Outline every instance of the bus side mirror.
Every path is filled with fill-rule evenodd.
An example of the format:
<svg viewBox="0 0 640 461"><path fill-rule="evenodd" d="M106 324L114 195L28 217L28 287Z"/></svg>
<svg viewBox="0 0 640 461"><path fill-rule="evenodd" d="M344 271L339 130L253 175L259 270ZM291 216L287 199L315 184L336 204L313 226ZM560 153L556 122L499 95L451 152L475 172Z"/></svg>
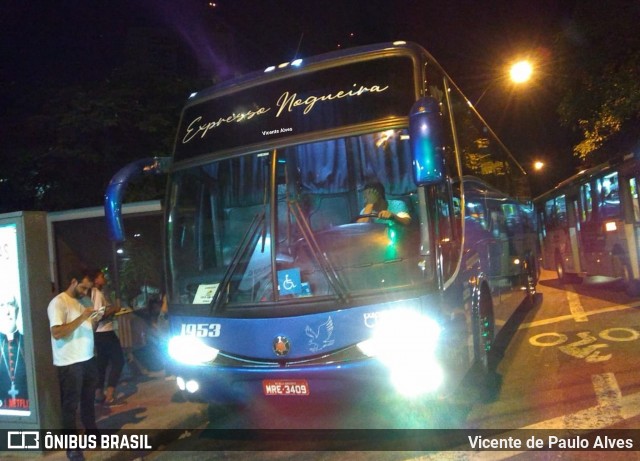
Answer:
<svg viewBox="0 0 640 461"><path fill-rule="evenodd" d="M409 127L410 143L415 184L419 186L437 184L442 182L445 178L442 135L442 122L438 102L432 97L423 97L414 103L409 115Z"/></svg>
<svg viewBox="0 0 640 461"><path fill-rule="evenodd" d="M125 241L125 235L122 220L122 207L123 197L127 186L130 181L140 176L148 174L158 174L168 172L172 161L171 157L155 157L140 159L130 163L117 172L112 178L106 190L104 206L108 235L111 241L120 242Z"/></svg>

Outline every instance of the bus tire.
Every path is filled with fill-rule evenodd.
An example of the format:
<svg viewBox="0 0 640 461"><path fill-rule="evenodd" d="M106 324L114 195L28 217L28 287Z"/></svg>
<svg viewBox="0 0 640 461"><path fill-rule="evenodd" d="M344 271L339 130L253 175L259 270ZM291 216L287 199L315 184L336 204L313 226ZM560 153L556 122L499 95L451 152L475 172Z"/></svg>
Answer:
<svg viewBox="0 0 640 461"><path fill-rule="evenodd" d="M535 263L535 259L532 259L531 256L526 256L523 267L523 271L525 294L527 302L528 302L530 307L533 307L535 303L536 289L538 278L539 271L538 271Z"/></svg>
<svg viewBox="0 0 640 461"><path fill-rule="evenodd" d="M613 276L617 278L621 278L625 283L629 283L632 278L631 272L631 268L624 254L620 253L613 253L612 256L612 264Z"/></svg>
<svg viewBox="0 0 640 461"><path fill-rule="evenodd" d="M640 280L636 279L630 279L626 284L626 291L627 295L633 298L640 297Z"/></svg>
<svg viewBox="0 0 640 461"><path fill-rule="evenodd" d="M487 375L495 370L492 351L494 336L494 328L493 305L490 291L487 285L481 285L477 309L474 309L473 324L474 358L475 366L481 375Z"/></svg>
<svg viewBox="0 0 640 461"><path fill-rule="evenodd" d="M466 398L470 398L474 401L488 402L494 400L499 386L499 377L496 372L496 358L493 350L494 330L493 304L489 287L485 283L480 287L477 300L473 310L472 319L474 354L474 360L466 390Z"/></svg>

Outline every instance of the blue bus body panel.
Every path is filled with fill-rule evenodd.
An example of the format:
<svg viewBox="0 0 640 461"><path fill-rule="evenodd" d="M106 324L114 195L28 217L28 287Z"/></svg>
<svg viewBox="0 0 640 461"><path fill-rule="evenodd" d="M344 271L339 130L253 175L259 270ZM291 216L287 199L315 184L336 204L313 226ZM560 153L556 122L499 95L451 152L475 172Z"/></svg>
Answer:
<svg viewBox="0 0 640 461"><path fill-rule="evenodd" d="M391 304L379 304L334 311L290 317L266 318L183 317L172 315L173 334L181 334L181 325L203 324L216 326L210 330L216 330L219 336L204 338L205 343L229 355L255 360L275 361L280 360L293 361L334 352L353 345L368 338L375 324L377 315L384 311L398 307L417 308L417 300L396 302ZM285 336L290 344L290 352L284 357L279 357L274 353L273 342L279 336Z"/></svg>
<svg viewBox="0 0 640 461"><path fill-rule="evenodd" d="M239 368L225 367L191 367L179 366L175 367L175 374L187 380L194 379L203 384L195 395L209 402L220 403L246 403L265 398L273 399L282 398L316 398L337 400L347 402L389 395L394 395L395 391L390 381L388 369L374 358L345 364L331 364L301 367L263 369L250 367ZM308 390L308 395L265 395L264 386L266 381L304 382Z"/></svg>
<svg viewBox="0 0 640 461"><path fill-rule="evenodd" d="M394 388L391 383L389 369L378 360L363 355L355 360L332 360L331 354L347 349L370 337L378 319L387 311L405 308L419 310L419 306L430 304L425 298L389 303L384 303L322 313L280 318L247 319L171 316L173 334L180 334L182 324L216 324L219 329L219 337L199 338L228 356L247 360L246 364L232 365L209 365L195 366L173 363L173 372L186 380L197 380L201 385L198 396L212 402L245 402L260 398L304 398L300 396L265 396L264 382L273 381L305 382L308 387L308 396L347 400L394 394ZM274 340L279 336L285 336L290 343L290 352L285 356L277 356L274 350Z"/></svg>

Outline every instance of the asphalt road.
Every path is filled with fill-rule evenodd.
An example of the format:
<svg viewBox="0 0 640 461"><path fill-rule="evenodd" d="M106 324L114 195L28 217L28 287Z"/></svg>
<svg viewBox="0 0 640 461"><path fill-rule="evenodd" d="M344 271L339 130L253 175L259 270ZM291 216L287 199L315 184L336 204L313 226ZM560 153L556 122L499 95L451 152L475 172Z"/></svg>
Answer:
<svg viewBox="0 0 640 461"><path fill-rule="evenodd" d="M388 432L374 429L432 429L432 431L407 431L412 434L441 434L440 429L493 430L504 438L521 432L552 430L553 434L575 438L584 433L596 433L604 428L625 429L640 428L640 299L629 298L620 287L591 280L587 283L560 285L552 272L543 272L538 289L538 304L532 309L521 309L503 329L495 348L499 359L494 389L487 394L476 392L474 380L470 380L454 400L427 405L411 404L390 399L382 405L351 406L328 402L291 402L287 405L264 404L247 408L233 407L211 407L208 430L217 431L239 429L233 435L247 430L289 428L317 429L340 428L348 431L333 433L318 432L319 437L344 436L343 449L356 451L315 452L313 442L306 445L295 444L296 451L286 451L276 444L273 451L243 451L242 440L234 447L220 451L199 429L191 436L145 458L151 460L176 459L176 451L180 451L180 459L321 459L325 460L342 459L541 459L603 459L603 452L583 451L526 452L519 448L503 451L459 451L446 451L435 453L390 450L381 452L368 452L366 446L359 444L361 433L347 430L361 428L372 429L367 437L388 436ZM633 451L606 452L616 459L640 459L638 447ZM313 441L314 433L294 432Z"/></svg>

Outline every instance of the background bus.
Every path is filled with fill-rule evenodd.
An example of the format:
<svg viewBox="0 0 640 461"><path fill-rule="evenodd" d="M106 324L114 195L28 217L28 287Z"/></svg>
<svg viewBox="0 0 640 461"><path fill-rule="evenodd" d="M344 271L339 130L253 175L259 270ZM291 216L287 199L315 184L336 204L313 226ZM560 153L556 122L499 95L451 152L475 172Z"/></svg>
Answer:
<svg viewBox="0 0 640 461"><path fill-rule="evenodd" d="M335 52L270 68L192 95L182 113L169 178L166 212L166 273L172 337L170 347L179 386L211 401L299 398L323 395L355 398L376 395L445 395L472 368L487 376L492 370L491 350L496 331L534 290L537 278L533 208L519 201L530 196L524 171L429 54L418 45L399 42ZM372 181L383 183L388 200L402 201L413 217L410 226L392 222L356 222L363 205L363 186ZM122 239L118 213L126 181L141 171L163 169L157 159L142 160L116 174L106 194L113 239Z"/></svg>
<svg viewBox="0 0 640 461"><path fill-rule="evenodd" d="M541 225L539 231L542 253L543 268L556 270L560 281L567 281L571 276L597 276L623 280L631 294L640 295L637 281L640 276L638 260L638 250L640 239L640 205L638 195L638 186L640 179L640 163L638 151L611 160L598 166L583 171L561 183L557 187L535 199L535 204Z"/></svg>

